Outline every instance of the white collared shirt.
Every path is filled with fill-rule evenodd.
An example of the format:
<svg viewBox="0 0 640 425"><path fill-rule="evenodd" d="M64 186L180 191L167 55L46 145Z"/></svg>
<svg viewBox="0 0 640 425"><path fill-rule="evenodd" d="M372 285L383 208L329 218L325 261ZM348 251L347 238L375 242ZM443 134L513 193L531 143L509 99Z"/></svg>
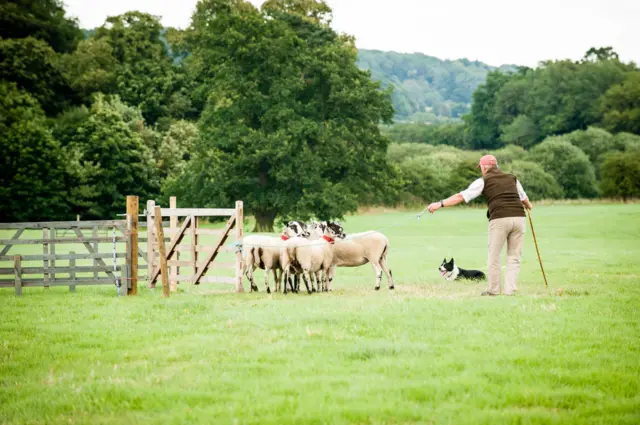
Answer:
<svg viewBox="0 0 640 425"><path fill-rule="evenodd" d="M464 199L466 203L467 203L481 195L484 188L484 178L479 178L472 183L468 188L460 193ZM520 200L523 201L528 198L520 182L516 179L516 185Z"/></svg>

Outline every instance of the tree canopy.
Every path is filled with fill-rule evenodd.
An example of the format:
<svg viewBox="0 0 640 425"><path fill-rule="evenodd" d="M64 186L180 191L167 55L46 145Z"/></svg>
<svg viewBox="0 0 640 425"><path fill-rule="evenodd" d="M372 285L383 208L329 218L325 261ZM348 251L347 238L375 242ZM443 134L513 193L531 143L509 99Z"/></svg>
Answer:
<svg viewBox="0 0 640 425"><path fill-rule="evenodd" d="M326 6L321 2L289 1L267 2L260 11L247 2L239 1L208 0L199 2L189 32L188 39L194 59L205 65L215 77L204 81L210 96L201 118L198 152L203 156L217 151L219 166L205 171L212 183L199 188L210 202L229 203L234 199L243 199L247 210L256 216L258 230L271 230L275 216L306 218L315 215L320 218L338 217L357 208L358 201L378 196L389 171L386 162L387 139L379 134L378 123L391 121L393 111L388 92L378 90L379 85L371 81L369 74L356 66L356 51L350 38L338 35L327 25ZM187 173L202 172L196 162Z"/></svg>

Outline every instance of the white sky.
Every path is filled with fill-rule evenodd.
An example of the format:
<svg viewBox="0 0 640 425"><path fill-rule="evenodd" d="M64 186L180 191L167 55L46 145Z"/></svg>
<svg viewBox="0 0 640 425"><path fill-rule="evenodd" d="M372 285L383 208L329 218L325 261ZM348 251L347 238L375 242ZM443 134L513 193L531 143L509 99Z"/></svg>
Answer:
<svg viewBox="0 0 640 425"><path fill-rule="evenodd" d="M541 60L554 59L579 59L590 47L612 46L619 54L622 60L640 62L640 0L539 0L535 1L507 0L386 0L327 0L333 11L333 27L338 31L355 35L358 48L388 50L407 53L420 52L443 59L467 58L471 60L479 60L492 65L511 64L534 66ZM102 25L107 16L121 14L132 9L161 16L163 25L183 28L188 26L197 0L64 0L68 14L78 18L82 28L92 28ZM258 6L263 0L250 0Z"/></svg>

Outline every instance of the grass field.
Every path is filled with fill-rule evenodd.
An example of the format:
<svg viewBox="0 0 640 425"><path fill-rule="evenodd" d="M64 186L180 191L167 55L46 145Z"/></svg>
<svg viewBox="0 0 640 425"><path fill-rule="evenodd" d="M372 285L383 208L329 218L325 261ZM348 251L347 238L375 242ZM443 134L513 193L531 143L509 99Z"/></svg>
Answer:
<svg viewBox="0 0 640 425"><path fill-rule="evenodd" d="M443 282L436 269L444 257L453 256L462 267L486 269L487 225L483 210L459 208L441 211L418 222L399 212L350 217L344 222L346 231L354 232L399 224L385 231L393 244L389 259L396 281L396 291L373 291L374 277L371 266L338 270L334 292L327 294L266 294L259 273L259 294L234 294L225 286L180 284L180 292L166 299L142 286L137 297L117 298L113 287L79 287L74 295L65 288L25 288L22 298L16 298L12 289L0 290L0 424L538 424L640 424L640 205L592 205L584 206L545 206L534 209L534 222L550 284L549 291L544 288L529 230L517 297L479 297L486 284Z"/></svg>

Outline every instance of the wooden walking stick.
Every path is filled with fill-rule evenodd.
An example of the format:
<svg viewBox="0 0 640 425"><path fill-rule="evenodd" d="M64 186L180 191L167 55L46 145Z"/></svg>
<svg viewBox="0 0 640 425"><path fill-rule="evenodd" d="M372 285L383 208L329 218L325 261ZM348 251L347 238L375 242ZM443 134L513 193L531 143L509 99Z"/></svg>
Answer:
<svg viewBox="0 0 640 425"><path fill-rule="evenodd" d="M548 284L546 276L541 259L534 228L531 215L531 210L526 210L529 212L527 213L529 220L531 229L535 246L540 266L544 280L545 284L545 288L548 288Z"/></svg>

